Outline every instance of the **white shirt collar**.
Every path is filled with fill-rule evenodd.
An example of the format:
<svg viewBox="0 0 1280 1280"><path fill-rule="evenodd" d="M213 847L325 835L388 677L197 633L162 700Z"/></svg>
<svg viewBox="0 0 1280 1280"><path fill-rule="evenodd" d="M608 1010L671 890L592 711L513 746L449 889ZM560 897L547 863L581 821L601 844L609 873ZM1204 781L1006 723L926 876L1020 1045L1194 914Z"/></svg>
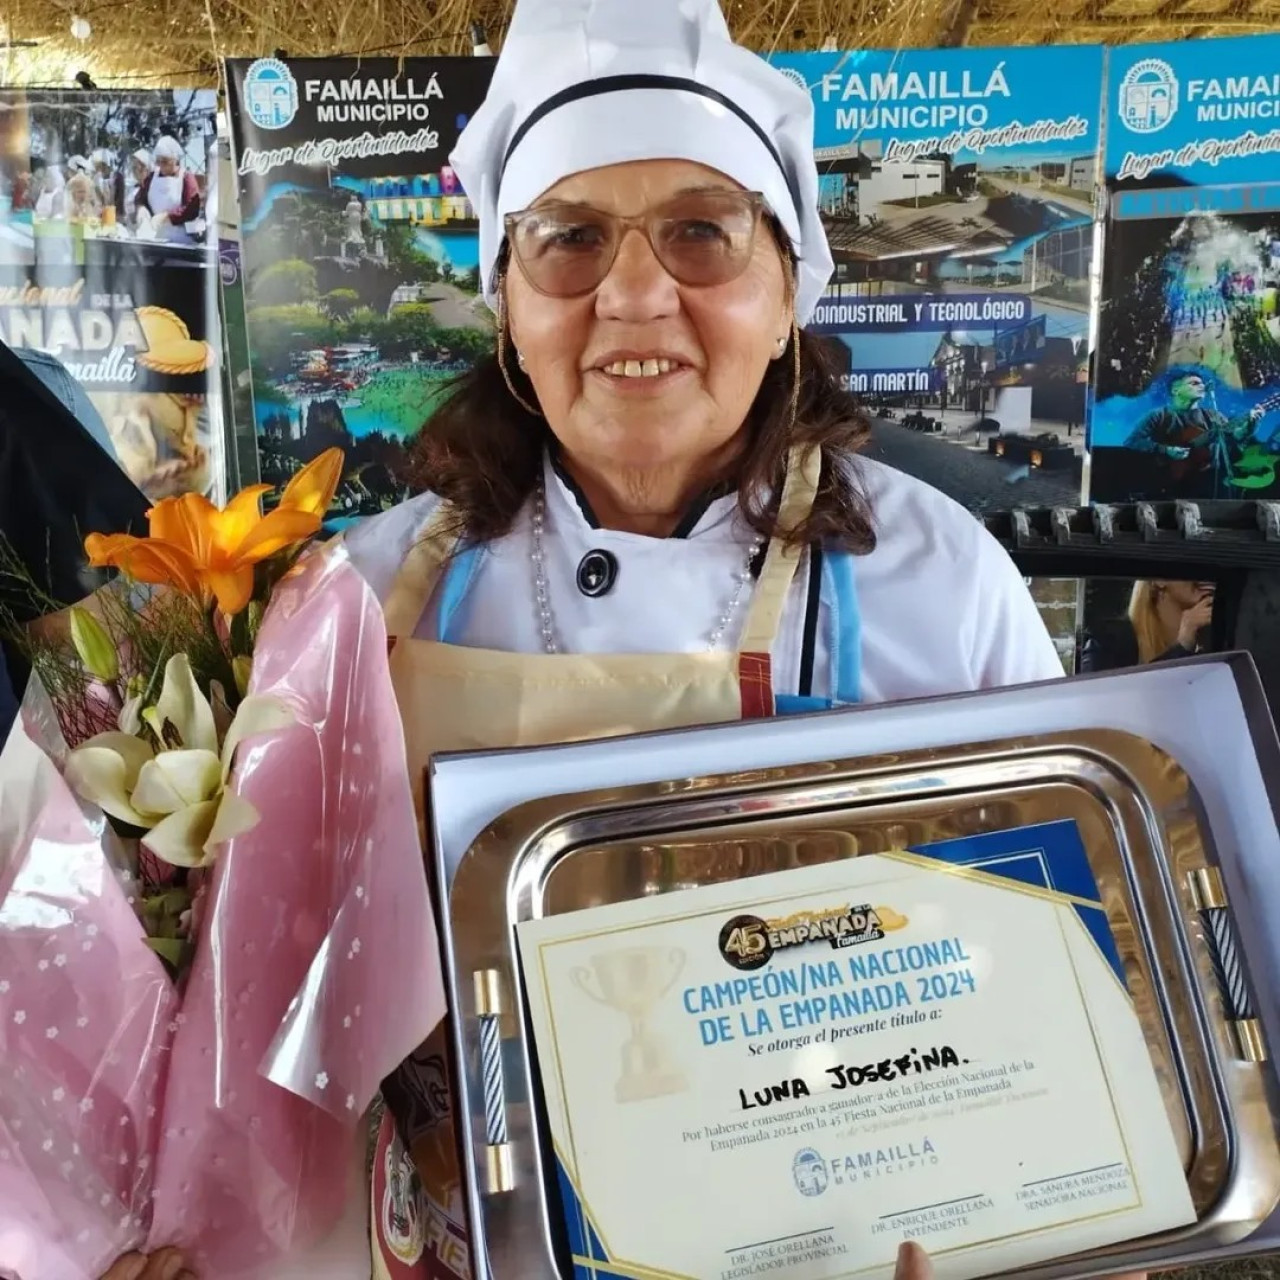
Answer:
<svg viewBox="0 0 1280 1280"><path fill-rule="evenodd" d="M644 535L601 529L592 512L588 500L563 467L558 464L548 450L544 455L544 483L546 491L548 528L564 531L574 530L585 536L611 540L649 539ZM740 535L734 531L742 522L732 520L739 504L736 490L718 497L700 497L694 502L670 537L676 539L712 538L724 541L740 541Z"/></svg>

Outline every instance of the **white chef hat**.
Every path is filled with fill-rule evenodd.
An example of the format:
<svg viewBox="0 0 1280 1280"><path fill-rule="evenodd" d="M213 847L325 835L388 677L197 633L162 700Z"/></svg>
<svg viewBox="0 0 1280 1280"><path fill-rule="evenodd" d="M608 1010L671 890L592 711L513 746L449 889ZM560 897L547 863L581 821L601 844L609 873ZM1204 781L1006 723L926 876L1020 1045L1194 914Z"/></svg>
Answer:
<svg viewBox="0 0 1280 1280"><path fill-rule="evenodd" d="M789 235L800 262L796 306L800 324L808 319L832 272L832 259L818 212L818 178L813 153L813 107L808 91L732 40L716 0L518 0L486 99L463 132L450 160L478 213L482 280L490 306L495 305L493 271L504 237L503 217L527 207L561 178L589 169L638 160L678 158L709 166L762 195Z"/></svg>
<svg viewBox="0 0 1280 1280"><path fill-rule="evenodd" d="M162 136L156 144L154 153L156 159L169 159L175 161L181 161L185 158L182 146L173 138L169 136Z"/></svg>

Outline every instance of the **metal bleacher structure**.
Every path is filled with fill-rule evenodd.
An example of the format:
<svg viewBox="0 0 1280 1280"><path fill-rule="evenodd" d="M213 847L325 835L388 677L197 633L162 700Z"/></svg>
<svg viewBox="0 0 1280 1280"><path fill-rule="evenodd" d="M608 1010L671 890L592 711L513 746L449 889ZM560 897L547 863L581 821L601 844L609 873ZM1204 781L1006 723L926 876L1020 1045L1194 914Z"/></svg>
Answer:
<svg viewBox="0 0 1280 1280"><path fill-rule="evenodd" d="M1063 578L1146 578L1214 581L1217 585L1213 638L1215 650L1240 649L1250 651L1259 669L1274 713L1280 718L1280 501L1237 501L1228 500L1097 504L1089 507L1005 510L982 517L987 529L1002 543L1025 576Z"/></svg>

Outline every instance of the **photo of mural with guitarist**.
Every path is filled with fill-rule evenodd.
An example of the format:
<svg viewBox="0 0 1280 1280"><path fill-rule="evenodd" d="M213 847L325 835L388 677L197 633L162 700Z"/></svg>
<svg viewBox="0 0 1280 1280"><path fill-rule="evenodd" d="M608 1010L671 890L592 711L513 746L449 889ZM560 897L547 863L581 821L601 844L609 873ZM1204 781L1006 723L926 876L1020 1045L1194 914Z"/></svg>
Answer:
<svg viewBox="0 0 1280 1280"><path fill-rule="evenodd" d="M1093 460L1090 495L1094 501L1273 497L1280 492L1277 476L1280 450L1280 215L1195 214L1183 218L1114 220L1110 230L1096 372L1097 395L1092 422Z"/></svg>
<svg viewBox="0 0 1280 1280"><path fill-rule="evenodd" d="M1080 633L1077 670L1082 673L1107 671L1178 659L1215 650L1212 627L1215 595L1214 582L1094 578L1085 580L1083 622Z"/></svg>
<svg viewBox="0 0 1280 1280"><path fill-rule="evenodd" d="M1090 433L1092 501L1249 499L1276 496L1280 455L1280 187L1280 154L1258 134L1272 127L1275 97L1270 83L1280 48L1280 35L1126 46L1110 51L1107 66L1108 124L1105 141L1107 212Z"/></svg>

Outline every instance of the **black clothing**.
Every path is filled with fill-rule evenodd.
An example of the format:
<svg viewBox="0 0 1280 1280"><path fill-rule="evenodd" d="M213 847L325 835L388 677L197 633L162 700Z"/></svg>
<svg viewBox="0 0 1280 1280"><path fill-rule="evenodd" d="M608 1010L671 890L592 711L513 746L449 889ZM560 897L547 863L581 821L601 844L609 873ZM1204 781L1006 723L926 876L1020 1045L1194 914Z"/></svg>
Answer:
<svg viewBox="0 0 1280 1280"><path fill-rule="evenodd" d="M1137 639L1130 622L1126 618L1102 624L1085 635L1080 657L1080 672L1085 673L1128 668L1140 665ZM1153 660L1157 662L1169 661L1193 656L1195 651L1176 643Z"/></svg>
<svg viewBox="0 0 1280 1280"><path fill-rule="evenodd" d="M91 532L146 534L149 502L72 414L6 345L0 342L0 537L8 542L7 557L15 557L43 591L63 604L75 603L103 584L104 576L86 566L82 539ZM19 623L29 622L44 612L31 601L20 583L0 577L0 606ZM13 689L20 698L27 674L26 665L10 641L0 638ZM0 743L8 726L0 725Z"/></svg>
<svg viewBox="0 0 1280 1280"><path fill-rule="evenodd" d="M1231 493L1228 483L1231 473L1252 433L1252 421L1248 416L1231 420L1217 410L1197 405L1182 409L1171 406L1147 413L1125 441L1125 449L1161 459L1155 471L1161 489L1172 496L1190 499L1227 498ZM1170 448L1188 450L1186 458L1171 458L1166 451Z"/></svg>

